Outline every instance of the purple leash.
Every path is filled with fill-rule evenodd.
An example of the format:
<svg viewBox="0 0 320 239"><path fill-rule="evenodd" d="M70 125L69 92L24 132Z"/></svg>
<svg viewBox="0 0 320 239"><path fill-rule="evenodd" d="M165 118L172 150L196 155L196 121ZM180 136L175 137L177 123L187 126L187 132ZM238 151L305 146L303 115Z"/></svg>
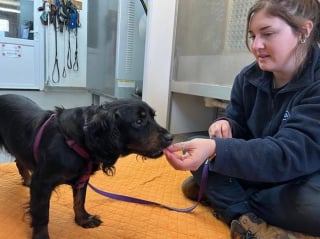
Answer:
<svg viewBox="0 0 320 239"><path fill-rule="evenodd" d="M88 185L92 190L101 195L112 199L128 202L141 204L148 205L158 206L161 207L178 212L182 212L185 213L190 212L196 208L200 202L203 197L207 184L208 173L209 169L209 163L208 165L209 160L206 160L204 166L202 174L201 182L198 196L197 201L193 206L186 208L177 208L159 203L151 201L141 199L128 196L110 193L101 190L96 188L92 184L88 183Z"/></svg>

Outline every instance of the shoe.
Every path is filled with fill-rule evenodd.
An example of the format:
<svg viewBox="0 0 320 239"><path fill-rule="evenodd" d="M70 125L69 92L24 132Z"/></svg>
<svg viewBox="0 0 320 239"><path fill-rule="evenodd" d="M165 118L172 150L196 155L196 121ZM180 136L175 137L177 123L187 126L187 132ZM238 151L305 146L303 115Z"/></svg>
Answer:
<svg viewBox="0 0 320 239"><path fill-rule="evenodd" d="M252 213L247 213L249 214L245 214L238 219L240 220L233 220L231 223L231 230L230 228L231 234L231 239L257 239L256 235L255 237L255 232L259 231L259 228L264 226L265 222L256 216Z"/></svg>
<svg viewBox="0 0 320 239"><path fill-rule="evenodd" d="M231 239L319 239L319 237L310 236L300 233L289 231L273 226L269 225L264 221L260 218L259 218L253 213L248 213L243 215L237 220L233 220L231 223Z"/></svg>
<svg viewBox="0 0 320 239"><path fill-rule="evenodd" d="M184 195L184 196L191 200L196 201L198 200L198 196L200 188L198 184L196 182L193 176L191 176L184 180L181 187ZM200 203L206 206L210 206L210 203L208 199L204 195L200 201Z"/></svg>
<svg viewBox="0 0 320 239"><path fill-rule="evenodd" d="M200 188L199 186L194 179L194 178L195 177L191 176L184 180L184 181L181 186L183 194L188 198L194 201L197 201Z"/></svg>

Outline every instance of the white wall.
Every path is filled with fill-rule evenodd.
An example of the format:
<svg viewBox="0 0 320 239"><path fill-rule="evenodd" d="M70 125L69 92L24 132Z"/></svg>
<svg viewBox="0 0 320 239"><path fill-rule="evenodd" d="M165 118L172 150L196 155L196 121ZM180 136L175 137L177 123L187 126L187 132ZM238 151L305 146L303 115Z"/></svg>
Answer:
<svg viewBox="0 0 320 239"><path fill-rule="evenodd" d="M173 46L176 5L177 0L150 0L148 7L148 17L146 41L146 47L144 71L143 100L147 102L156 110L157 120L161 125L165 127L168 125L169 95L171 72L171 66Z"/></svg>

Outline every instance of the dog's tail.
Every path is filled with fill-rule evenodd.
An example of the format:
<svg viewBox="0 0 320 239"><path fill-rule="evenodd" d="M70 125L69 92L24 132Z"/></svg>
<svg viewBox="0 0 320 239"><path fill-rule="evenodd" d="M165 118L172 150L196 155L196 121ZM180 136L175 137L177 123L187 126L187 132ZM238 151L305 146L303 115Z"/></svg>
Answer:
<svg viewBox="0 0 320 239"><path fill-rule="evenodd" d="M4 145L2 137L1 139L1 134L0 137L0 163L2 160L2 156L6 151Z"/></svg>
<svg viewBox="0 0 320 239"><path fill-rule="evenodd" d="M0 149L3 150L4 145L3 140L0 134Z"/></svg>
<svg viewBox="0 0 320 239"><path fill-rule="evenodd" d="M0 154L4 152L7 152L5 145L5 143L0 133Z"/></svg>

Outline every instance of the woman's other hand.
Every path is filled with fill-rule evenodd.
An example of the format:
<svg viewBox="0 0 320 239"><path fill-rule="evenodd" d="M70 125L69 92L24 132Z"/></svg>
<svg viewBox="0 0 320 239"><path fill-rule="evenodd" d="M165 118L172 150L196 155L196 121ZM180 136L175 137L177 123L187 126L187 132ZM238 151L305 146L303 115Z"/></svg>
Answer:
<svg viewBox="0 0 320 239"><path fill-rule="evenodd" d="M232 138L232 134L230 125L228 121L226 120L219 120L213 123L212 123L208 130L209 135L210 137L227 138Z"/></svg>

